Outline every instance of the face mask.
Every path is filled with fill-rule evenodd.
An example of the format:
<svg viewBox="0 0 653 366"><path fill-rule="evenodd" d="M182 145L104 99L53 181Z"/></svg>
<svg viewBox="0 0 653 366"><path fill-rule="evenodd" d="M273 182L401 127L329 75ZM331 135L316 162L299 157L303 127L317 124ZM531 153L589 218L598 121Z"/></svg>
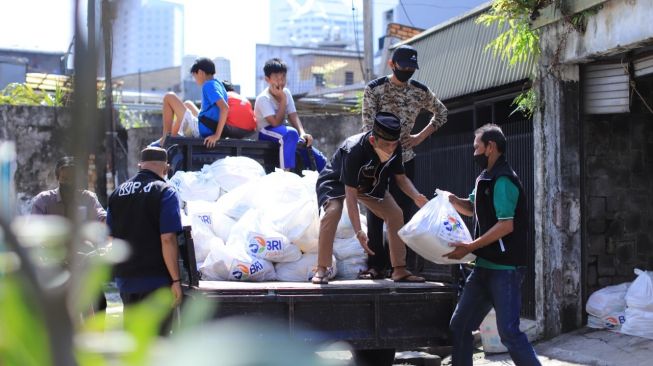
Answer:
<svg viewBox="0 0 653 366"><path fill-rule="evenodd" d="M474 155L474 162L482 169L487 169L488 165L488 157L483 154L478 154L480 155Z"/></svg>
<svg viewBox="0 0 653 366"><path fill-rule="evenodd" d="M403 83L403 82L407 82L413 75L415 71L416 70L399 70L395 67L393 70L393 73L397 79L398 80Z"/></svg>
<svg viewBox="0 0 653 366"><path fill-rule="evenodd" d="M381 149L374 147L374 149L378 156L381 162L384 163L388 161L392 155L386 152Z"/></svg>
<svg viewBox="0 0 653 366"><path fill-rule="evenodd" d="M66 183L60 183L59 186L59 191L61 196L65 198L66 197L71 197L74 192L74 186L70 184Z"/></svg>

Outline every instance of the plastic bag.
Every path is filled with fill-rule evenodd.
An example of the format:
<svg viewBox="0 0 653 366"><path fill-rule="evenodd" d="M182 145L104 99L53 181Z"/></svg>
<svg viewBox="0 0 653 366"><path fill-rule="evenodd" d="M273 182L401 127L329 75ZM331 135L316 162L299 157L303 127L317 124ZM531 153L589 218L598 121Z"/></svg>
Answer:
<svg viewBox="0 0 653 366"><path fill-rule="evenodd" d="M319 229L320 223L317 214L312 220L310 225L306 229L299 237L292 240L293 243L298 246L300 250L304 253L315 253L318 251Z"/></svg>
<svg viewBox="0 0 653 366"><path fill-rule="evenodd" d="M250 198L256 190L258 185L256 181L252 181L236 188L220 197L216 203L220 211L234 220L239 220L249 209L257 207Z"/></svg>
<svg viewBox="0 0 653 366"><path fill-rule="evenodd" d="M337 279L350 280L357 279L360 272L364 271L368 268L367 265L367 256L362 257L357 255L356 257L352 257L342 260L338 260L337 265Z"/></svg>
<svg viewBox="0 0 653 366"><path fill-rule="evenodd" d="M356 235L356 233L351 222L346 203L343 202L344 206L342 212L342 214L337 226L336 233L336 238L346 239ZM367 221L365 216L361 214L360 216L360 221L362 226L366 226ZM360 205L359 207L359 213L360 211Z"/></svg>
<svg viewBox="0 0 653 366"><path fill-rule="evenodd" d="M592 293L588 299L586 306L586 311L590 314L599 318L611 315L612 314L623 314L626 308L625 296L630 283L623 283L618 285L605 287Z"/></svg>
<svg viewBox="0 0 653 366"><path fill-rule="evenodd" d="M214 181L212 176L204 173L195 171L191 172L177 171L168 181L177 192L182 201L194 201L198 200L207 201L214 201L218 199L223 192L221 190L219 185Z"/></svg>
<svg viewBox="0 0 653 366"><path fill-rule="evenodd" d="M318 217L317 205L313 201L301 200L265 207L262 211L263 216L269 219L272 224L285 236L294 244L313 223Z"/></svg>
<svg viewBox="0 0 653 366"><path fill-rule="evenodd" d="M625 321L621 327L620 332L625 334L653 339L653 312L635 308L627 307L625 313Z"/></svg>
<svg viewBox="0 0 653 366"><path fill-rule="evenodd" d="M335 238L333 245L333 250L335 257L339 260L343 260L354 257L367 257L366 253L360 244L356 236L345 239Z"/></svg>
<svg viewBox="0 0 653 366"><path fill-rule="evenodd" d="M236 157L228 157L220 159L209 165L205 165L200 172L210 175L219 187L223 188L227 193L238 187L249 182L256 180L265 175L265 171L261 164L251 158L242 156Z"/></svg>
<svg viewBox="0 0 653 366"><path fill-rule="evenodd" d="M214 235L226 242L228 238L235 221L229 217L225 215L222 211L218 209L215 202L201 201L187 201L186 208L193 228L193 232L197 232L198 226L203 225L209 228Z"/></svg>
<svg viewBox="0 0 653 366"><path fill-rule="evenodd" d="M278 281L301 282L310 281L313 275L317 262L317 253L310 253L308 254L303 254L298 261L279 263L275 264L275 269Z"/></svg>
<svg viewBox="0 0 653 366"><path fill-rule="evenodd" d="M635 269L634 272L639 276L634 280L626 293L625 299L629 308L635 308L653 313L653 272L645 271L639 269Z"/></svg>
<svg viewBox="0 0 653 366"><path fill-rule="evenodd" d="M418 254L428 260L438 264L452 264L465 263L475 259L475 255L470 253L460 260L449 259L442 256L454 250L448 243L455 242L470 242L472 238L464 222L445 196L442 191L437 190L438 195L421 208L406 225L399 230L399 235L406 244Z"/></svg>
<svg viewBox="0 0 653 366"><path fill-rule="evenodd" d="M272 281L276 279L276 275L273 266L270 262L260 258L253 258L246 253L242 248L226 246L220 247L213 247L204 262L199 269L203 276L204 280L252 281L257 282L268 281Z"/></svg>
<svg viewBox="0 0 653 366"><path fill-rule="evenodd" d="M243 248L250 256L261 258L275 262L292 262L301 259L301 252L298 247L292 244L284 235L279 232L269 220L258 210L248 210L234 226L227 242L228 246Z"/></svg>

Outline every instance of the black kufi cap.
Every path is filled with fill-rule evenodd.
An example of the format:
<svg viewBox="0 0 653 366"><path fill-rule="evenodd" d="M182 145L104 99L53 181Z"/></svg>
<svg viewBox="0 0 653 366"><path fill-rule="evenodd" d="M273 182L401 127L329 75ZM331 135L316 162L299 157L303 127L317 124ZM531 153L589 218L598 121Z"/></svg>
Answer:
<svg viewBox="0 0 653 366"><path fill-rule="evenodd" d="M165 149L157 147L147 147L141 151L141 162L156 161L167 162L167 153Z"/></svg>
<svg viewBox="0 0 653 366"><path fill-rule="evenodd" d="M395 141L400 138L401 130L401 124L399 118L393 114L388 112L379 112L376 116L374 121L373 128L373 133L375 136L388 141Z"/></svg>

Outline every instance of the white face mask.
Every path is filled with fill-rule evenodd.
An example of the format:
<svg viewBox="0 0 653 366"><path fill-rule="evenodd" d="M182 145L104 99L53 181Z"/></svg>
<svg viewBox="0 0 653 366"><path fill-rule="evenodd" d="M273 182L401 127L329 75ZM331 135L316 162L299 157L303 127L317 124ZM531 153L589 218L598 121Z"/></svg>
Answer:
<svg viewBox="0 0 653 366"><path fill-rule="evenodd" d="M386 152L379 148L375 147L374 148L374 149L378 156L381 162L384 163L388 161L392 155Z"/></svg>

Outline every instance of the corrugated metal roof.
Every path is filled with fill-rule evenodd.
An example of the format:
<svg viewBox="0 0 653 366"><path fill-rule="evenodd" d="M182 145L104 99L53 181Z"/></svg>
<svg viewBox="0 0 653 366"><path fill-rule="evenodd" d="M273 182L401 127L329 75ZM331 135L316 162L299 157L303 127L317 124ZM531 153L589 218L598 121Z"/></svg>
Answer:
<svg viewBox="0 0 653 366"><path fill-rule="evenodd" d="M459 17L453 19L427 30L419 35L395 46L403 44L410 44L418 50L420 68L415 74L415 79L426 84L440 99L445 100L508 84L528 78L533 66L532 59L527 62L510 66L508 62L494 56L490 50L485 51L486 45L500 33L496 26L487 27L474 22L479 15L489 10L491 3L486 3Z"/></svg>

